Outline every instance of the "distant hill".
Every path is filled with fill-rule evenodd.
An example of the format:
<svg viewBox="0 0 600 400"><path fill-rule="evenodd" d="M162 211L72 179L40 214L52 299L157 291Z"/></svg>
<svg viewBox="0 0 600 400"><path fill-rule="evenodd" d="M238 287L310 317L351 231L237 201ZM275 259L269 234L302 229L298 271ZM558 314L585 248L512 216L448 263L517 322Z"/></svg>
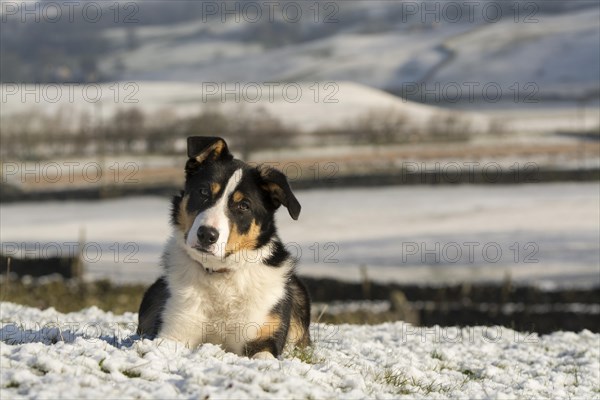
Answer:
<svg viewBox="0 0 600 400"><path fill-rule="evenodd" d="M72 22L64 16L56 24L45 20L21 22L20 13L3 7L1 78L3 82L85 82L123 80L185 81L190 82L351 81L391 92L424 103L470 103L500 87L503 102L514 102L515 93L532 99L585 100L600 94L600 7L597 1L551 2L472 2L471 6L458 2L376 2L363 0L316 3L308 2L278 2L270 17L267 8L259 2L261 17L257 18L256 10L244 7L243 2L162 2L120 3L118 17L111 3L104 4L104 17L96 23L83 19L77 11ZM298 5L303 6L297 20L293 12ZM457 88L461 91L457 97L451 92ZM436 98L431 91L443 94Z"/></svg>

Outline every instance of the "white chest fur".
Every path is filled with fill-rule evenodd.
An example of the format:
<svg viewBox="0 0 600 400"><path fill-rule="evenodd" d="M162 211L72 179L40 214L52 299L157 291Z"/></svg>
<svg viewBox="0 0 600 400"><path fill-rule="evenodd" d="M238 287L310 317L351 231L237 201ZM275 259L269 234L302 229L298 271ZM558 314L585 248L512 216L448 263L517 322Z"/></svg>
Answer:
<svg viewBox="0 0 600 400"><path fill-rule="evenodd" d="M226 350L242 355L245 344L257 338L261 331L272 328L269 313L285 294L285 283L290 266L273 268L258 262L237 261L231 272L209 274L179 246L180 240L175 235L168 243L164 260L167 266L167 280L170 296L165 305L162 317L162 326L158 336L178 341L192 348L204 343L222 344Z"/></svg>

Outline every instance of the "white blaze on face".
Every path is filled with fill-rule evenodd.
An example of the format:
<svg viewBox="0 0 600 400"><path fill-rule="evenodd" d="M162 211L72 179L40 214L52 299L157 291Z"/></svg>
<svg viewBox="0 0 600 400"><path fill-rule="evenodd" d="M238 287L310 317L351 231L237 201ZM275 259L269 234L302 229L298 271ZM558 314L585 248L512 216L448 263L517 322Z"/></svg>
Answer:
<svg viewBox="0 0 600 400"><path fill-rule="evenodd" d="M197 231L202 226L206 226L214 228L219 232L218 240L210 249L215 256L219 257L223 257L230 232L229 225L229 221L227 215L228 199L235 190L241 180L243 171L238 168L232 175L228 181L222 195L212 207L200 213L195 219L193 224L188 233L186 242L188 246L193 247L198 244Z"/></svg>

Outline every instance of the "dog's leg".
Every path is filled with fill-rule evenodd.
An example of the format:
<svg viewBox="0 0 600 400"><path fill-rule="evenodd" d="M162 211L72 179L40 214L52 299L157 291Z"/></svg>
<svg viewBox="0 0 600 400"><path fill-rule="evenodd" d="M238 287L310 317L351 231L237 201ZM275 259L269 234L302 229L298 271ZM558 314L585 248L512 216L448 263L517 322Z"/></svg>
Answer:
<svg viewBox="0 0 600 400"><path fill-rule="evenodd" d="M278 346L275 337L270 337L270 338L254 340L246 344L245 349L245 355L250 358L257 359L264 359L275 358L279 356L283 350L283 346Z"/></svg>
<svg viewBox="0 0 600 400"><path fill-rule="evenodd" d="M289 331L287 341L290 345L302 347L309 346L311 343L309 327L310 323L310 311L311 307L309 294L304 284L297 276L293 275L290 283L291 305L291 318Z"/></svg>
<svg viewBox="0 0 600 400"><path fill-rule="evenodd" d="M254 359L267 360L271 359L275 359L275 356L271 353L267 351L264 351L256 353L251 357Z"/></svg>
<svg viewBox="0 0 600 400"><path fill-rule="evenodd" d="M162 311L169 295L167 285L164 277L160 277L145 293L139 310L138 321L138 326L137 333L142 336L156 337L161 327L162 321Z"/></svg>
<svg viewBox="0 0 600 400"><path fill-rule="evenodd" d="M264 359L269 358L268 354L275 358L279 356L283 351L288 333L290 317L288 302L283 302L278 304L272 312L267 316L266 320L260 328L260 331L256 338L246 343L244 352L246 356L253 358Z"/></svg>

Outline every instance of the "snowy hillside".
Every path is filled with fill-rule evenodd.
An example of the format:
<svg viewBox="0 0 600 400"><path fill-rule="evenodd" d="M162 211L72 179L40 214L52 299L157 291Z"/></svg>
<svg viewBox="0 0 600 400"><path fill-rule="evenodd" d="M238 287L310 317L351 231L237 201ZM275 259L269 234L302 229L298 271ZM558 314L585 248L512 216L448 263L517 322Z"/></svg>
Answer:
<svg viewBox="0 0 600 400"><path fill-rule="evenodd" d="M447 41L445 44L453 59L431 78L443 85L452 82L497 82L500 87L509 89L517 81L522 86L532 82L539 90L539 94L533 89L522 88L521 96L529 95L533 99L545 96L580 96L597 92L599 88L598 75L600 68L600 13L596 10L587 10L568 14L553 16L548 15L538 16L537 23L517 24L508 20L486 26L476 33L458 36Z"/></svg>
<svg viewBox="0 0 600 400"><path fill-rule="evenodd" d="M600 398L600 335L585 331L579 333L561 332L540 336L521 333L498 327L440 328L416 328L401 322L370 326L346 325L338 326L313 324L314 349L287 355L279 360L253 360L227 353L213 344L190 350L173 342L140 340L133 334L137 315L130 313L118 316L92 308L69 314L62 314L50 309L42 311L9 303L1 303L2 328L0 332L1 398L345 398L584 398Z"/></svg>
<svg viewBox="0 0 600 400"><path fill-rule="evenodd" d="M471 10L456 11L451 7L416 2L411 8L399 2L338 1L333 23L315 21L307 7L300 22L292 23L281 16L272 23L262 19L252 23L242 11L237 22L233 17L208 19L202 18L174 25L127 27L107 30L106 37L116 49L100 61L100 69L110 74L115 65L120 65L118 80L162 80L199 82L336 81L351 81L386 90L401 91L406 84L425 83L428 90L434 90L434 84L480 82L476 97L482 96L481 87L487 83L497 83L504 91L503 102L512 102L512 88L516 81L521 85L534 82L536 90L519 88L523 95L533 94L538 98L554 97L575 98L597 92L600 88L597 73L600 67L600 10L594 2L572 2L579 7L565 7L559 12L550 12L541 4L511 2L503 5L493 1L491 12L488 2L476 2ZM133 31L136 39L135 49L127 47Z"/></svg>
<svg viewBox="0 0 600 400"><path fill-rule="evenodd" d="M75 93L70 97L65 95L49 102L45 94L48 90L45 85L27 85L27 91L39 94L22 97L23 89L15 91L13 85L0 85L0 92L5 100L2 104L2 116L25 115L31 112L57 116L62 112L76 117L70 118L75 127L82 115L91 116L95 119L111 118L117 111L133 107L141 107L147 114L158 115L165 113L183 117L194 115L208 108L216 108L227 115L243 112L259 113L263 110L283 121L285 125L304 131L309 131L321 128L345 128L358 117L373 111L394 111L406 116L414 126L425 126L431 118L450 115L449 110L405 100L380 90L350 82L342 82L314 84L295 84L288 92L292 94L288 98L282 83L269 94L269 87L262 85L256 86L240 85L235 91L236 85L220 86L211 92L201 83L139 81L97 85L98 102L90 102L85 96L85 86L62 85L57 87L58 94ZM453 112L472 123L475 129L485 132L489 123L488 117L475 113Z"/></svg>
<svg viewBox="0 0 600 400"><path fill-rule="evenodd" d="M349 81L393 92L403 92L406 84L425 84L428 91L444 92L433 85L457 84L465 90L467 81L480 83L475 97L480 99L485 83L498 83L504 93L499 104L510 105L516 82L522 94L551 100L586 101L594 98L600 89L598 74L600 67L600 8L597 1L581 0L564 2L539 0L462 2L342 0L322 2L283 1L279 2L189 2L185 1L151 2L104 3L100 21L84 18L86 6L76 3L73 10L64 2L45 7L44 2L12 3L0 8L3 19L3 82L86 82L132 80L203 82L282 82ZM51 19L57 7L63 18ZM41 11L36 20L26 13ZM75 22L65 16L72 12L76 15ZM462 104L470 108L472 103L462 98ZM521 87L528 83L537 85L529 89ZM425 102L438 102L428 97Z"/></svg>

